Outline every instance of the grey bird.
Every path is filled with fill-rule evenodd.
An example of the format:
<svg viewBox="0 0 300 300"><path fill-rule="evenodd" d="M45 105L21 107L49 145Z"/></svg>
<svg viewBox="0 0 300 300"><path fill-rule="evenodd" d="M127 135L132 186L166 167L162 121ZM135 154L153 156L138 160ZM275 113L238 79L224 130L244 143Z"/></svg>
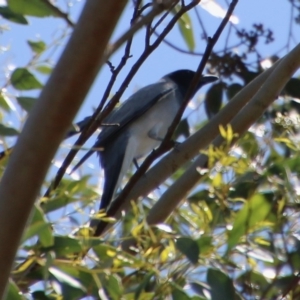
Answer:
<svg viewBox="0 0 300 300"><path fill-rule="evenodd" d="M158 82L142 88L135 93L126 101L116 109L105 119L105 123L112 126L105 126L100 133L96 142L93 147L102 149L98 153L101 165L104 170L104 185L101 199L100 208L106 210L114 198L117 191L121 184L123 178L133 162L149 153L159 145L166 134L168 129L176 115L185 97L187 91L196 72L189 70L178 70L165 76ZM195 91L196 92L199 88L208 83L216 81L218 78L214 76L203 76L200 80ZM85 161L94 151L90 150L80 161L75 167L75 169ZM91 227L96 226L98 221L92 219Z"/></svg>

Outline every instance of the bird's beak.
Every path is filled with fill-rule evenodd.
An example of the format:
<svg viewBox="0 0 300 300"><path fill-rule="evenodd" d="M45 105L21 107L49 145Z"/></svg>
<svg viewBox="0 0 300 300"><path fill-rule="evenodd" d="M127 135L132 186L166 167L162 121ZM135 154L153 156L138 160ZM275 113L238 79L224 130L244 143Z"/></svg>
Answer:
<svg viewBox="0 0 300 300"><path fill-rule="evenodd" d="M219 78L215 76L209 75L205 76L203 76L200 81L200 83L203 85L204 84L213 82L218 80Z"/></svg>
<svg viewBox="0 0 300 300"><path fill-rule="evenodd" d="M219 78L215 76L209 75L201 77L200 81L199 81L197 89L198 89L207 84L210 83L217 81Z"/></svg>

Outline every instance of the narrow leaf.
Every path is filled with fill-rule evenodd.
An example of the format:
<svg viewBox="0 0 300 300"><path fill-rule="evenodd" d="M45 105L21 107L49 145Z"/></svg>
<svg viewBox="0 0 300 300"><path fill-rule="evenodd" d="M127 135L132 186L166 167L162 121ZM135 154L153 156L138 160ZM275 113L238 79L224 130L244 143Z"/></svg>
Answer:
<svg viewBox="0 0 300 300"><path fill-rule="evenodd" d="M224 83L220 82L211 86L207 92L204 100L205 106L206 116L207 114L208 119L210 119L219 112L220 109L222 105Z"/></svg>
<svg viewBox="0 0 300 300"><path fill-rule="evenodd" d="M193 240L189 238L184 237L176 240L176 245L177 249L181 252L194 264L195 264L198 262L199 252L199 247L197 243Z"/></svg>
<svg viewBox="0 0 300 300"><path fill-rule="evenodd" d="M83 292L87 292L85 288L79 281L68 274L57 268L51 267L50 266L49 271L59 282L68 284L70 286L74 288L82 290Z"/></svg>
<svg viewBox="0 0 300 300"><path fill-rule="evenodd" d="M300 79L296 78L291 78L286 85L284 89L285 94L286 94L292 97L300 99L300 88L299 90L300 83Z"/></svg>
<svg viewBox="0 0 300 300"><path fill-rule="evenodd" d="M228 251L230 251L238 242L241 237L245 234L251 232L254 228L258 226L261 221L265 220L271 209L270 203L266 200L264 196L260 194L256 194L251 198L237 214L234 222L232 230L228 234Z"/></svg>
<svg viewBox="0 0 300 300"><path fill-rule="evenodd" d="M80 244L78 240L73 238L61 236L56 236L54 239L54 245L53 249L55 252L57 256L65 256L71 254L77 253L81 251L82 249Z"/></svg>
<svg viewBox="0 0 300 300"><path fill-rule="evenodd" d="M181 34L185 41L187 46L190 51L194 51L195 47L195 43L193 31L192 24L191 20L187 12L178 20L179 31L180 29Z"/></svg>
<svg viewBox="0 0 300 300"><path fill-rule="evenodd" d="M51 74L51 73L53 69L53 68L47 65L39 65L41 66L37 66L35 69L39 72L43 74L47 74L45 75Z"/></svg>
<svg viewBox="0 0 300 300"><path fill-rule="evenodd" d="M19 131L12 127L6 126L2 124L0 124L0 136L15 136L19 134Z"/></svg>
<svg viewBox="0 0 300 300"><path fill-rule="evenodd" d="M185 292L181 286L175 283L171 283L172 289L172 300L186 300L191 299Z"/></svg>
<svg viewBox="0 0 300 300"><path fill-rule="evenodd" d="M155 274L154 272L151 272L147 273L144 277L142 281L136 289L135 291L135 295L134 299L140 299L140 297L142 293L146 288L149 284L151 279Z"/></svg>
<svg viewBox="0 0 300 300"><path fill-rule="evenodd" d="M36 235L38 236L41 243L43 247L48 247L52 246L54 242L53 233L50 224L45 220L44 215L40 207L36 206L35 205L31 221L31 222L27 228L25 233L22 239L24 241L23 242Z"/></svg>
<svg viewBox="0 0 300 300"><path fill-rule="evenodd" d="M234 84L229 85L226 90L227 97L230 101L243 87L242 85L237 83L232 83Z"/></svg>
<svg viewBox="0 0 300 300"><path fill-rule="evenodd" d="M5 93L1 92L0 93L0 107L4 109L6 112L10 112L11 110L15 110L15 107L8 97L7 97Z"/></svg>
<svg viewBox="0 0 300 300"><path fill-rule="evenodd" d="M235 291L232 280L227 275L220 271L215 269L209 269L207 273L207 281L211 288L211 299L213 300L236 299Z"/></svg>
<svg viewBox="0 0 300 300"><path fill-rule="evenodd" d="M21 292L19 290L18 286L11 280L9 280L9 282L7 286L6 297L5 299L14 300L20 300L25 299L21 296Z"/></svg>
<svg viewBox="0 0 300 300"><path fill-rule="evenodd" d="M107 290L110 297L110 299L121 299L124 292L122 288L122 285L120 277L116 274L112 274L114 275L110 275L105 282L105 289Z"/></svg>

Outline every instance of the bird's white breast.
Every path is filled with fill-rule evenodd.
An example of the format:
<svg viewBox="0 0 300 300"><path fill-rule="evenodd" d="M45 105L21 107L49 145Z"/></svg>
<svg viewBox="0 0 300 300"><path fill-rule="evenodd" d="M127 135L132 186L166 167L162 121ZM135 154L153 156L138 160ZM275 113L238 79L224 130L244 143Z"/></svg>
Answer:
<svg viewBox="0 0 300 300"><path fill-rule="evenodd" d="M131 144L131 151L135 152L134 154L134 158L139 158L147 154L157 147L165 136L169 127L171 124L179 108L179 104L174 98L176 93L172 93L160 101L150 109L132 124L129 129L130 133L129 144ZM149 134L153 135L157 137L157 139L151 138Z"/></svg>

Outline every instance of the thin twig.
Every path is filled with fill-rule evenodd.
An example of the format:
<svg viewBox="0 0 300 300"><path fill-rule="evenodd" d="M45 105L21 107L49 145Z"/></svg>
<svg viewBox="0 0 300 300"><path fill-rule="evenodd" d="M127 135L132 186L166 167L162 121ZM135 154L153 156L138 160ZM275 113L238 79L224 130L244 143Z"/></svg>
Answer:
<svg viewBox="0 0 300 300"><path fill-rule="evenodd" d="M186 50L183 49L177 46L169 41L165 39L164 38L163 43L164 43L175 50L184 54L192 55L197 56L203 56L203 53L194 52ZM154 32L154 35L158 36L160 35L156 32Z"/></svg>
<svg viewBox="0 0 300 300"><path fill-rule="evenodd" d="M50 1L46 0L42 0L42 2L50 8L54 13L56 15L61 18L65 20L67 24L71 27L74 27L75 25L70 19L68 14L61 11L57 6L53 5Z"/></svg>
<svg viewBox="0 0 300 300"><path fill-rule="evenodd" d="M70 151L64 160L60 168L59 168L55 178L53 182L44 195L47 197L50 195L51 190L55 189L59 184L65 173L67 169L78 152L80 148L87 140L97 129L101 124L103 119L107 116L110 111L107 111L101 119L100 117L98 122L96 121L97 117L102 109L110 93L118 75L122 69L125 65L127 61L130 56L130 50L132 42L132 37L127 42L125 49L124 54L117 68L113 67L107 60L107 62L112 72L112 75L110 80L103 95L99 105L91 117L89 121L83 130L81 134L74 144L73 148ZM136 2L131 21L130 21L132 26L135 21L139 16L139 7L141 0ZM111 108L111 111L117 102L116 100L114 104Z"/></svg>
<svg viewBox="0 0 300 300"><path fill-rule="evenodd" d="M207 32L201 19L200 14L198 10L198 8L196 8L195 11L196 17L202 29L204 39L207 40L208 38Z"/></svg>
<svg viewBox="0 0 300 300"><path fill-rule="evenodd" d="M153 6L152 10L145 16L140 19L139 22L136 23L127 31L116 41L108 47L106 56L104 58L105 61L130 38L140 29L145 25L149 24L153 19L163 11L167 9L169 9L169 7L164 5L164 2L161 2L161 4L157 4ZM179 1L177 0L178 1L172 1L174 2L169 5L174 5L172 4Z"/></svg>
<svg viewBox="0 0 300 300"><path fill-rule="evenodd" d="M186 104L188 103L190 97L193 93L193 90L199 81L202 72L204 68L205 64L208 59L213 47L219 38L227 23L238 1L239 0L233 0L225 17L222 21L219 27L214 35L212 39L210 39L193 81L185 97L185 102L178 113L169 129L167 134L160 146L148 156L140 167L137 171L131 178L121 193L112 203L107 212L107 216L114 216L118 212L124 201L129 194L133 187L150 166L154 160L158 158L162 154L169 150L171 146L170 140L173 132L180 119ZM95 232L95 236L100 236L105 230L108 223L101 221L98 226Z"/></svg>

